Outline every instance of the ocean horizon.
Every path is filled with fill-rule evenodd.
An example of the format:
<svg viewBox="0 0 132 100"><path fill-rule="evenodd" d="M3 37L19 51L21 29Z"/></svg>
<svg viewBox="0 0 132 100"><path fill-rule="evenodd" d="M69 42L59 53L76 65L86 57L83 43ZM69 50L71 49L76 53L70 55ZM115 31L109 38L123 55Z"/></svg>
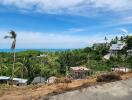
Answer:
<svg viewBox="0 0 132 100"><path fill-rule="evenodd" d="M59 52L63 51L72 50L74 49L63 49L60 48L56 49L15 49L15 52L19 52L31 50L39 51L44 52L52 52L61 51ZM8 52L6 53L10 52L13 52L13 50L9 49L0 49L0 52Z"/></svg>

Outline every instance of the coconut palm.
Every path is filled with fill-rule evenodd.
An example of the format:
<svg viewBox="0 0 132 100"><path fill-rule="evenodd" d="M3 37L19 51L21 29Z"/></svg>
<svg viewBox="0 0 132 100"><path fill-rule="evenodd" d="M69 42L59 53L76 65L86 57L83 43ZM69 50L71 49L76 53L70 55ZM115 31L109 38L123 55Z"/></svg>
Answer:
<svg viewBox="0 0 132 100"><path fill-rule="evenodd" d="M8 33L11 35L3 37L6 39L9 38L13 40L11 47L11 48L13 51L13 55L14 59L13 62L12 73L11 77L13 80L14 74L14 68L16 59L15 54L16 40L17 35L15 31L12 30Z"/></svg>

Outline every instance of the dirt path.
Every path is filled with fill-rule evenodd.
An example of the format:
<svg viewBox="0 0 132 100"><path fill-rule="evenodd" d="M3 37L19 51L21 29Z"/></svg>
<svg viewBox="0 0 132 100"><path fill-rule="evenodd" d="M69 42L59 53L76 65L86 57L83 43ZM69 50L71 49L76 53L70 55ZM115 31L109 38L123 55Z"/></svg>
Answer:
<svg viewBox="0 0 132 100"><path fill-rule="evenodd" d="M87 87L92 86L96 84L96 78L89 78L91 79L81 80L72 81L72 83L66 84L63 83L50 85L40 85L30 86L20 87L16 87L4 86L6 87L1 86L0 89L0 100L37 100L44 97L44 96L48 95L61 93L65 91L73 90L78 89L83 87ZM132 73L128 73L123 75L122 76L123 79L127 79L132 78Z"/></svg>
<svg viewBox="0 0 132 100"><path fill-rule="evenodd" d="M53 96L48 98L48 100L132 100L132 79L127 79L129 80L125 80L109 83L107 83L102 85L98 85L87 88L77 90L69 92L68 92L61 94Z"/></svg>

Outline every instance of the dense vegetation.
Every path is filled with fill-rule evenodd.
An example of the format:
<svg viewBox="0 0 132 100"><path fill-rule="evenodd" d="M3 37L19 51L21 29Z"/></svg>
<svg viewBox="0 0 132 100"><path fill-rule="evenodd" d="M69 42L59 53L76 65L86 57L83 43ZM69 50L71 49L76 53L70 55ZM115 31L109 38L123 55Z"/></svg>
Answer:
<svg viewBox="0 0 132 100"><path fill-rule="evenodd" d="M113 38L111 42L108 46L107 43L104 45L94 47L87 47L83 49L69 50L60 52L48 52L34 51L32 50L20 52L16 52L16 58L14 72L14 77L26 78L30 80L37 76L42 76L47 78L51 76L61 76L65 75L69 68L72 66L72 67L77 66L82 66L84 65L89 68L95 71L109 71L114 67L122 67L120 66L132 68L132 57L128 56L127 55L126 50L132 48L132 36L125 36L127 37L122 37L119 39L116 37L114 40ZM0 75L5 76L11 76L12 72L13 57L13 53L0 53ZM107 54L109 52L109 48L112 43L116 43L119 40L126 42L127 45L123 52L117 57L112 57L108 60L103 59L103 56ZM38 57L42 54L46 55L42 57Z"/></svg>

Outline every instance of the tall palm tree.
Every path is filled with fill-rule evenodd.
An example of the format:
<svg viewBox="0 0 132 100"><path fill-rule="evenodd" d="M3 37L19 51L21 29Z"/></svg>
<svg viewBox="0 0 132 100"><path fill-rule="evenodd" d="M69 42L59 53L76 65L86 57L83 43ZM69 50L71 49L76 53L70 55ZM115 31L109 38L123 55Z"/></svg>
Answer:
<svg viewBox="0 0 132 100"><path fill-rule="evenodd" d="M12 46L11 44L11 48L13 51L13 59L14 57L13 62L12 73L11 77L13 80L14 74L14 69L16 58L15 54L16 40L17 35L15 31L12 30L8 33L11 35L3 37L6 39L8 38L13 39Z"/></svg>

